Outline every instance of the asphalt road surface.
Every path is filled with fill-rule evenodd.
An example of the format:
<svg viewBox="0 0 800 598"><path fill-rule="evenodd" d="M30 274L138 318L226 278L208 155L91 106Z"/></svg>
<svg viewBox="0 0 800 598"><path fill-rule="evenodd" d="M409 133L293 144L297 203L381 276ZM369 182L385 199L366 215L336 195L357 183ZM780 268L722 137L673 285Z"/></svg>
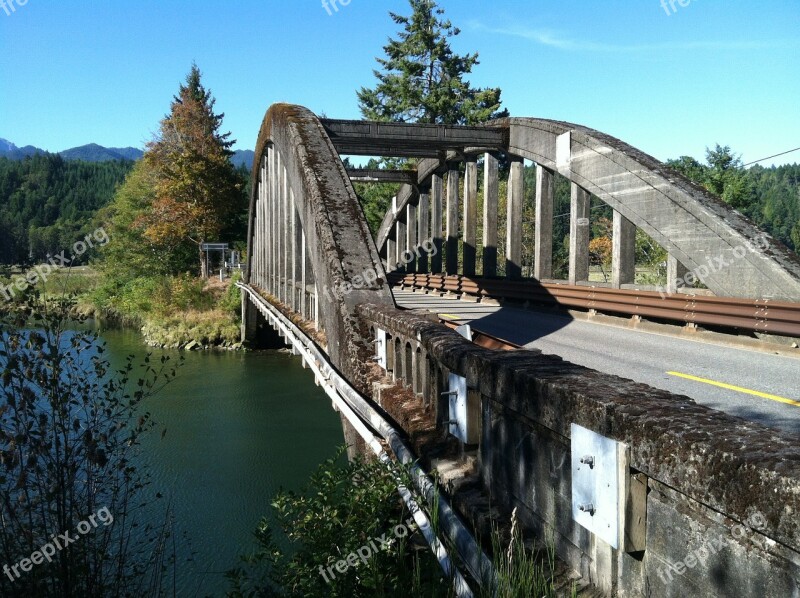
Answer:
<svg viewBox="0 0 800 598"><path fill-rule="evenodd" d="M800 439L800 349L796 358L758 350L737 348L715 343L595 323L549 313L511 307L499 307L408 291L394 290L396 301L401 307L427 309L455 323L469 323L473 328L526 347L540 349L543 353L557 355L568 361L603 372L627 378L694 399L697 403L783 431Z"/></svg>

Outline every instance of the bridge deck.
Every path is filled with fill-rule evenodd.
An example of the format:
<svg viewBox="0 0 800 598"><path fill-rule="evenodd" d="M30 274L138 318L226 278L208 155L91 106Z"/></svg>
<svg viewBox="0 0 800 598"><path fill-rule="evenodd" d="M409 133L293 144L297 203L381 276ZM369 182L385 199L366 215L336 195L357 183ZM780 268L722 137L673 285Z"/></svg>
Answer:
<svg viewBox="0 0 800 598"><path fill-rule="evenodd" d="M707 342L601 324L543 312L505 306L501 307L395 289L394 294L398 305L406 308L427 309L445 319L459 323L468 323L475 329L545 353L558 355L571 362L647 384L668 391L689 396L700 404L800 436L800 357L791 357L715 344L712 351ZM776 396L771 399L667 373L674 372ZM792 404L777 401L778 397L796 402Z"/></svg>

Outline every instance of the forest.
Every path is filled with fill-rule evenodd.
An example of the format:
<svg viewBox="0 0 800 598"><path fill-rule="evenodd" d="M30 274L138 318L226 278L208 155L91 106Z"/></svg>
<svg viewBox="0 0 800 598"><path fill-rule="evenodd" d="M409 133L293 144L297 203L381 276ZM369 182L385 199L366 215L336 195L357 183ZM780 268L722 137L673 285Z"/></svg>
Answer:
<svg viewBox="0 0 800 598"><path fill-rule="evenodd" d="M47 257L69 248L78 240L96 228L93 222L98 210L109 203L115 192L133 166L133 161L86 162L66 160L56 154L40 154L17 161L0 157L0 265L23 265L45 261Z"/></svg>

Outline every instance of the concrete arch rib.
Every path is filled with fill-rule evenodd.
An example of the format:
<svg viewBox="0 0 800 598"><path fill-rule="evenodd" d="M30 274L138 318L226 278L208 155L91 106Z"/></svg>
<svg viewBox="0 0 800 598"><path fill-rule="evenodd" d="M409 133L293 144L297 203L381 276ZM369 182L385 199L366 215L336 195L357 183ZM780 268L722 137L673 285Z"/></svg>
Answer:
<svg viewBox="0 0 800 598"><path fill-rule="evenodd" d="M266 113L260 131L254 157L249 219L248 256L254 255L254 224L259 181L258 170L267 151L277 152L294 196L297 213L304 233L308 255L318 291L320 321L328 342L328 352L332 362L352 381L358 383L364 375L363 363L372 353L371 340L364 338L355 318L355 306L361 303L395 304L386 280L386 275L372 240L365 217L341 160L316 115L304 107L286 104L274 104ZM245 282L251 278L248 270Z"/></svg>
<svg viewBox="0 0 800 598"><path fill-rule="evenodd" d="M530 118L510 118L492 122L494 126L509 127L509 153L529 159L558 172L598 197L642 229L690 270L702 274L708 287L718 296L800 301L800 259L783 245L767 235L746 218L706 191L652 157L610 136L585 127L563 122Z"/></svg>

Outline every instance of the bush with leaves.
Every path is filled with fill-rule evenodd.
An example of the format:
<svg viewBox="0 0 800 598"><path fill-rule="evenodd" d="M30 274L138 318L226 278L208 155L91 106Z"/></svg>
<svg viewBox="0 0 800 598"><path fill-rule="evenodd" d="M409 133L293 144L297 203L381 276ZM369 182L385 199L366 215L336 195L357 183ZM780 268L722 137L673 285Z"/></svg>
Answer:
<svg viewBox="0 0 800 598"><path fill-rule="evenodd" d="M348 463L343 460L344 447L337 456L324 462L313 475L307 487L299 493L281 491L272 502L272 517L263 518L256 532L258 550L243 558L243 566L227 574L232 583L231 597L281 596L302 597L421 596L448 596L451 588L439 573L438 565L428 549L414 550L414 539L394 540L389 548L373 555L366 564L360 563L340 574L333 567L334 578L326 582L321 573L378 537L395 538L392 530L410 517L398 495L394 477L381 462L357 460ZM275 539L275 527L281 529L283 538Z"/></svg>
<svg viewBox="0 0 800 598"><path fill-rule="evenodd" d="M0 576L0 596L143 596L159 592L164 553L158 549L161 531L145 523L143 509L153 506L147 473L137 466L135 456L142 436L154 426L144 403L173 378L175 369L166 356L153 366L148 356L140 367L129 357L121 370L114 370L104 355L105 346L94 333L78 328L67 319L70 303L56 300L45 305L34 303L0 320L0 513L0 558L10 566L40 549L56 535L72 531L90 515L106 507L114 519L110 525L97 527L54 555L52 562L44 561L13 580L7 575ZM153 522L153 511L147 511L147 519Z"/></svg>

